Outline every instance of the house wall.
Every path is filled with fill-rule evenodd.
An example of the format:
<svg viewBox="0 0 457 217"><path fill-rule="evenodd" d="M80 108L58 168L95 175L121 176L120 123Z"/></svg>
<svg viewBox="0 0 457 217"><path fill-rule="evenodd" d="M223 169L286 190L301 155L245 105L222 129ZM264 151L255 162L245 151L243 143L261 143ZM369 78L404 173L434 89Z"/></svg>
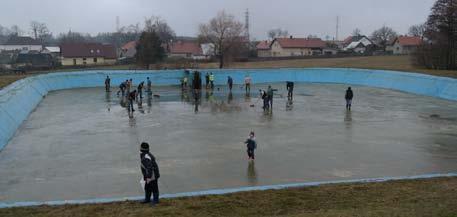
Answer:
<svg viewBox="0 0 457 217"><path fill-rule="evenodd" d="M260 57L271 57L271 50L257 50L257 56Z"/></svg>
<svg viewBox="0 0 457 217"><path fill-rule="evenodd" d="M61 62L63 66L83 65L100 65L115 64L116 60L117 59L106 59L103 57L96 57L97 61L95 63L94 58L95 57L91 57L83 58L84 57L76 58L68 58L62 57L62 62ZM74 61L74 60L76 60L76 65Z"/></svg>
<svg viewBox="0 0 457 217"><path fill-rule="evenodd" d="M0 50L8 50L6 51L21 50L37 51L41 51L42 50L42 46L40 45L0 45Z"/></svg>
<svg viewBox="0 0 457 217"><path fill-rule="evenodd" d="M271 49L271 56L274 57L280 57L299 56L311 56L313 53L311 49L307 48L282 48L278 41L276 41L272 44Z"/></svg>
<svg viewBox="0 0 457 217"><path fill-rule="evenodd" d="M416 51L417 47L415 46L403 46L396 42L393 46L393 54L400 55L406 55L411 54Z"/></svg>

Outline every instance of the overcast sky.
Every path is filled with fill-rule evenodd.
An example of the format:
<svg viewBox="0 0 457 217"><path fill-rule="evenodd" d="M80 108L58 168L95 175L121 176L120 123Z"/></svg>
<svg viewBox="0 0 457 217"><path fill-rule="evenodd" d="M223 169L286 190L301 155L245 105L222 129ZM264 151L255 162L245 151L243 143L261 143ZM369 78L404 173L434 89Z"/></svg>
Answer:
<svg viewBox="0 0 457 217"><path fill-rule="evenodd" d="M19 25L23 30L28 30L30 21L34 20L46 23L50 29L55 35L69 30L94 34L100 32L116 31L116 16L119 16L121 26L138 23L142 25L144 18L152 15L159 16L167 21L179 36L196 36L198 29L198 25L207 21L216 15L218 11L223 10L236 16L238 20L244 22L244 13L249 7L250 15L251 36L257 39L267 39L266 32L270 29L279 27L287 30L296 37L305 37L310 34L325 38L326 34L333 38L335 34L336 24L336 17L340 16L340 30L339 39L346 37L356 28L361 29L363 34L370 34L375 29L385 25L389 26L401 34L407 33L409 26L420 23L425 21L435 0L0 0L0 25L9 27L15 24Z"/></svg>

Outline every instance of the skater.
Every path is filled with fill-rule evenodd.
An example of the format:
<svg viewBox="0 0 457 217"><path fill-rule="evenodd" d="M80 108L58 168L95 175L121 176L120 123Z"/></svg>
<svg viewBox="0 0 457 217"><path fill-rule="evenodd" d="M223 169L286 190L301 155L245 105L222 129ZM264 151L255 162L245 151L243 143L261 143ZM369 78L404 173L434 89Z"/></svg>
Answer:
<svg viewBox="0 0 457 217"><path fill-rule="evenodd" d="M137 90L138 94L141 100L143 98L142 93L144 92L142 91L144 86L144 82L142 82L138 85Z"/></svg>
<svg viewBox="0 0 457 217"><path fill-rule="evenodd" d="M233 80L231 76L228 76L228 80L227 81L229 87L230 93L232 90L233 84Z"/></svg>
<svg viewBox="0 0 457 217"><path fill-rule="evenodd" d="M273 99L274 91L277 91L277 89L272 89L271 85L269 85L267 91L268 100L270 105L269 106L270 111L274 110L273 109Z"/></svg>
<svg viewBox="0 0 457 217"><path fill-rule="evenodd" d="M267 94L266 91L262 90L260 90L261 97L263 101L263 107L262 107L264 112L268 110L269 110L269 99Z"/></svg>
<svg viewBox="0 0 457 217"><path fill-rule="evenodd" d="M202 86L201 81L200 72L196 71L194 73L193 84L192 82L193 88L194 90L199 91L201 90L201 84Z"/></svg>
<svg viewBox="0 0 457 217"><path fill-rule="evenodd" d="M145 182L144 188L145 192L145 199L141 202L144 204L151 202L151 192L153 196L152 206L153 206L159 203L159 195L158 180L160 177L159 168L155 160L155 158L149 151L149 143L143 142L140 146L141 171Z"/></svg>
<svg viewBox="0 0 457 217"><path fill-rule="evenodd" d="M347 88L345 96L346 104L346 108L347 110L351 110L353 96L353 92L350 86L349 88L348 86L348 90Z"/></svg>
<svg viewBox="0 0 457 217"><path fill-rule="evenodd" d="M214 81L215 77L211 71L209 79L210 81L211 90L214 90Z"/></svg>
<svg viewBox="0 0 457 217"><path fill-rule="evenodd" d="M123 82L122 82L119 87L119 91L117 92L117 96L119 96L119 93L122 92L122 96L126 95L125 94L126 84L127 81Z"/></svg>
<svg viewBox="0 0 457 217"><path fill-rule="evenodd" d="M257 145L255 139L255 135L253 131L251 131L248 138L245 142L245 143L247 146L247 152L249 160L253 160L255 159L254 150L256 149Z"/></svg>
<svg viewBox="0 0 457 217"><path fill-rule="evenodd" d="M133 112L135 111L133 105L133 103L136 99L136 90L134 90L128 94L128 111L131 112L129 111Z"/></svg>
<svg viewBox="0 0 457 217"><path fill-rule="evenodd" d="M293 96L293 94L294 82L288 81L287 80L287 84L286 87L288 91L288 99L291 100L292 100Z"/></svg>
<svg viewBox="0 0 457 217"><path fill-rule="evenodd" d="M209 84L210 76L208 72L207 72L205 76L205 84L206 84L205 88L208 89L209 88Z"/></svg>
<svg viewBox="0 0 457 217"><path fill-rule="evenodd" d="M248 75L246 75L244 80L245 82L245 88L246 94L249 94L250 92L251 81L251 77Z"/></svg>
<svg viewBox="0 0 457 217"><path fill-rule="evenodd" d="M149 77L147 77L147 91L150 96L152 93L152 83Z"/></svg>
<svg viewBox="0 0 457 217"><path fill-rule="evenodd" d="M133 82L131 78L130 80L127 80L126 87L127 87L126 90L127 95L131 93L130 92L132 89Z"/></svg>
<svg viewBox="0 0 457 217"><path fill-rule="evenodd" d="M105 88L106 92L110 92L110 78L108 75L105 80Z"/></svg>

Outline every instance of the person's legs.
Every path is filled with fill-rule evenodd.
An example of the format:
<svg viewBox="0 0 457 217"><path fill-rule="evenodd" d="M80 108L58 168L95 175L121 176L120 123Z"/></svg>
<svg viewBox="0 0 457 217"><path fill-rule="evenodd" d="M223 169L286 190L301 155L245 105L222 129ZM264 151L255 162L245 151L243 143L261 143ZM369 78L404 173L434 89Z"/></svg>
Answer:
<svg viewBox="0 0 457 217"><path fill-rule="evenodd" d="M253 158L251 157L252 155L251 154L251 150L249 149L247 149L247 154L249 159Z"/></svg>
<svg viewBox="0 0 457 217"><path fill-rule="evenodd" d="M145 183L144 189L145 193L145 198L143 202L145 203L149 203L151 200L150 201L151 197L151 194L153 190L153 186L152 182L148 183Z"/></svg>
<svg viewBox="0 0 457 217"><path fill-rule="evenodd" d="M158 204L159 202L159 194L158 181L157 179L152 181L151 181L153 198L153 202L154 204Z"/></svg>

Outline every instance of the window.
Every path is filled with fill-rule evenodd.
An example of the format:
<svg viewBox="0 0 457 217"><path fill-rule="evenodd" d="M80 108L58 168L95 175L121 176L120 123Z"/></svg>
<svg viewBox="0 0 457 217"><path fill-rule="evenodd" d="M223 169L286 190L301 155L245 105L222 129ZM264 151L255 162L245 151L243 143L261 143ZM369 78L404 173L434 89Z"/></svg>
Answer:
<svg viewBox="0 0 457 217"><path fill-rule="evenodd" d="M83 58L83 61L86 61L86 58Z"/></svg>
<svg viewBox="0 0 457 217"><path fill-rule="evenodd" d="M73 65L76 65L77 62L76 59L73 59Z"/></svg>
<svg viewBox="0 0 457 217"><path fill-rule="evenodd" d="M94 53L94 50L90 50L91 53Z"/></svg>
<svg viewBox="0 0 457 217"><path fill-rule="evenodd" d="M97 63L97 58L93 58L93 62L96 63Z"/></svg>

